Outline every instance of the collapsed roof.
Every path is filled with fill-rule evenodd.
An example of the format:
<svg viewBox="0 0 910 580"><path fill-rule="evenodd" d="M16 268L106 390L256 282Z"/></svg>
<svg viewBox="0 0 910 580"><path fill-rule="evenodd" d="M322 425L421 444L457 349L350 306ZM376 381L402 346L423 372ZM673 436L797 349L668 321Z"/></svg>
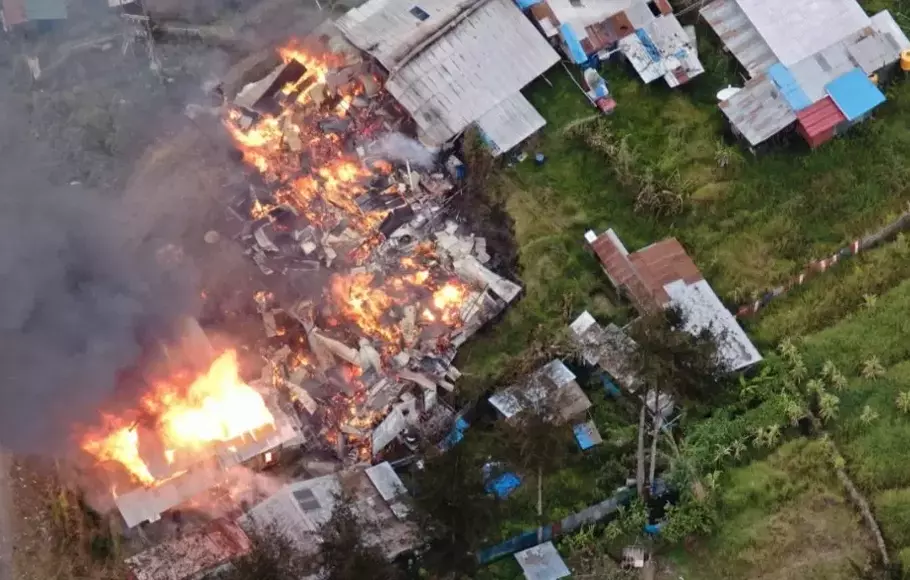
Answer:
<svg viewBox="0 0 910 580"><path fill-rule="evenodd" d="M561 360L556 359L546 364L521 382L500 391L489 398L490 405L496 408L507 420L527 410L550 415L553 420L559 423L565 422L587 410L592 404L576 381L576 377Z"/></svg>

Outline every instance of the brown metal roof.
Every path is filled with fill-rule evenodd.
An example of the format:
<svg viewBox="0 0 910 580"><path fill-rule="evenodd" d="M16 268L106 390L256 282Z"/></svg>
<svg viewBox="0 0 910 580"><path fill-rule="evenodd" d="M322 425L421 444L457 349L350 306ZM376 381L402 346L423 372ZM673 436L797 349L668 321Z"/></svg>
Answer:
<svg viewBox="0 0 910 580"><path fill-rule="evenodd" d="M623 11L611 16L602 22L586 27L587 38L582 42L583 46L587 40L590 44L590 52L586 46L585 49L590 54L598 52L611 46L622 38L635 32L635 28L625 12Z"/></svg>
<svg viewBox="0 0 910 580"><path fill-rule="evenodd" d="M612 239L608 232L596 238L591 245L601 262L605 271L617 288L625 289L635 306L641 310L650 311L664 307L670 300L664 289L665 285L678 280L683 280L688 284L702 280L703 276L680 243L674 238L670 238L629 254Z"/></svg>
<svg viewBox="0 0 910 580"><path fill-rule="evenodd" d="M23 0L2 0L3 19L6 26L11 27L23 23L27 21L25 8Z"/></svg>

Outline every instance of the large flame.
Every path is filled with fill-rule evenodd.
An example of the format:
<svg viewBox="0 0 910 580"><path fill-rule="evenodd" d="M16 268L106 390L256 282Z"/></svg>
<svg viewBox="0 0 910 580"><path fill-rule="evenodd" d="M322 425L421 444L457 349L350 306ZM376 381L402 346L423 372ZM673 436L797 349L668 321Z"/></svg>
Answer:
<svg viewBox="0 0 910 580"><path fill-rule="evenodd" d="M154 418L155 434L164 446L164 457L169 462L182 453L196 452L218 442L229 442L248 435L257 429L274 423L274 418L259 393L239 378L236 353L228 350L215 360L208 371L183 388L168 382L157 383L142 399L135 415ZM88 435L83 439L82 448L102 461L117 461L139 481L146 484L156 483L156 479L140 451L140 438L136 421L126 425L123 417L104 416L108 426L105 431Z"/></svg>

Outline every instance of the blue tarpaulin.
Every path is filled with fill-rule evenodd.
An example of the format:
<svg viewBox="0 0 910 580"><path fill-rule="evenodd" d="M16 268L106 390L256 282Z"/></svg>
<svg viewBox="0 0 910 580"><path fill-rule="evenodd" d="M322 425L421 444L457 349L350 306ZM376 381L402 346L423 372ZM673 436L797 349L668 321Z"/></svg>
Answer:
<svg viewBox="0 0 910 580"><path fill-rule="evenodd" d="M886 100L885 96L860 68L855 68L826 85L826 91L840 110L849 121L853 121L868 113Z"/></svg>
<svg viewBox="0 0 910 580"><path fill-rule="evenodd" d="M785 99L793 111L798 112L812 105L812 102L802 89L796 79L788 68L781 63L777 63L768 68L768 74L774 83L780 90Z"/></svg>
<svg viewBox="0 0 910 580"><path fill-rule="evenodd" d="M662 59L660 52L646 31L642 29L638 29L634 32L641 42L651 60L656 63L660 62Z"/></svg>
<svg viewBox="0 0 910 580"><path fill-rule="evenodd" d="M515 0L516 5L521 9L524 10L533 6L541 2L543 0Z"/></svg>
<svg viewBox="0 0 910 580"><path fill-rule="evenodd" d="M488 463L483 466L482 471L485 484L485 490L489 493L495 494L498 498L503 499L509 496L521 483L521 478L516 474L509 472L500 472L498 463Z"/></svg>
<svg viewBox="0 0 910 580"><path fill-rule="evenodd" d="M611 379L610 377L605 374L601 376L601 379L604 389L608 396L613 397L618 397L622 395L620 390Z"/></svg>
<svg viewBox="0 0 910 580"><path fill-rule="evenodd" d="M581 449L586 450L594 446L599 444L603 441L593 422L587 422L573 426L573 431L576 439Z"/></svg>
<svg viewBox="0 0 910 580"><path fill-rule="evenodd" d="M560 34L566 46L570 56L575 64L583 64L589 59L583 48L578 37L570 24L565 23L560 26Z"/></svg>
<svg viewBox="0 0 910 580"><path fill-rule="evenodd" d="M455 422L450 432L446 437L438 446L444 451L453 447L463 439L464 433L469 427L469 423L459 416Z"/></svg>

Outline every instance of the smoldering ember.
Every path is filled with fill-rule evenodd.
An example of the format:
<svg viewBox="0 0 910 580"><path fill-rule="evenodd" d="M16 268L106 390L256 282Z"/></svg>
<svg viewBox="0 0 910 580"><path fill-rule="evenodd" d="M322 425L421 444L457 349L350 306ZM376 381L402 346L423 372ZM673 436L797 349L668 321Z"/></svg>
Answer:
<svg viewBox="0 0 910 580"><path fill-rule="evenodd" d="M261 376L247 382L241 379L235 352L217 352L196 320L186 320L183 345L169 345L171 376L156 376L136 413L105 415L105 427L83 435L82 448L113 470L114 500L128 527L158 520L165 512L206 502L218 488L258 501L246 468L274 463L290 448L302 450L311 476L378 463L393 443L415 450L419 441L439 442L453 425L455 413L440 401L440 391L453 392L460 373L452 364L458 347L520 295L521 287L492 271L485 241L454 221L447 210L451 197L459 194L464 168L455 155L432 153L416 141L415 124L384 89L382 72L330 26L323 26L313 37L278 48L278 66L262 71L263 59L234 72L236 88L221 84L223 124L236 145L235 161L247 167L248 187L224 209L229 218L223 231L203 233L208 241L230 236L261 272L265 285L250 297L262 319L258 342L245 346L262 354ZM212 361L210 368L191 380L173 378L200 360ZM236 513L238 504L224 509Z"/></svg>

